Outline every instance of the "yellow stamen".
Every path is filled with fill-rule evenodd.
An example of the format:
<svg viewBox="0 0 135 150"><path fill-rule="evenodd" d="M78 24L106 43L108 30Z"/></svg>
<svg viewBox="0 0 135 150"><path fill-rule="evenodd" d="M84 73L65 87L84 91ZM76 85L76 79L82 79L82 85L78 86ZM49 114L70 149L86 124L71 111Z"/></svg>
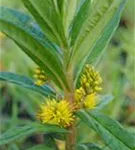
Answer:
<svg viewBox="0 0 135 150"><path fill-rule="evenodd" d="M62 127L66 127L70 126L73 122L75 117L74 117L73 113L74 111L72 107L71 107L69 102L65 100L62 100L58 102L54 99L52 100L48 99L47 102L42 105L41 104L40 111L37 115L37 118L41 120L41 122L46 123L58 125Z"/></svg>
<svg viewBox="0 0 135 150"><path fill-rule="evenodd" d="M96 97L95 93L91 93L93 94L89 94L86 98L84 102L84 107L90 109L94 109L95 108L97 104Z"/></svg>

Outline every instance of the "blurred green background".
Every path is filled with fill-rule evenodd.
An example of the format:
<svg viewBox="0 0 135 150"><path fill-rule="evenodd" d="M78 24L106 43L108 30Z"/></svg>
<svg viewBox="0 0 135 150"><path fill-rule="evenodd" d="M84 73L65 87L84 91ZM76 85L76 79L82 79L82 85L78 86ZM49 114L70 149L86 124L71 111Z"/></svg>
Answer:
<svg viewBox="0 0 135 150"><path fill-rule="evenodd" d="M124 11L118 28L111 40L105 52L102 56L99 62L96 67L100 72L104 82L103 85L103 89L102 93L105 94L111 93L114 97L114 100L102 111L106 113L111 117L121 122L126 128L132 132L135 132L135 0L129 0ZM41 95L36 93L12 84L8 84L4 82L1 82L0 87L1 91L0 98L0 133L15 125L29 122L34 120L34 115L38 108L38 104L44 99ZM14 72L18 74L28 76L33 78L33 69L35 68L35 64L9 39L5 35L0 34L0 70ZM4 6L17 9L24 12L28 13L20 1L16 0L2 0L0 4L2 6ZM20 143L25 142L21 141L18 143L14 143L6 147L6 149L13 150L18 150L21 144L22 150L26 145ZM33 136L28 139L25 139L25 141L30 147L33 143L38 143L37 136ZM86 135L84 141L86 141L91 137L92 140L97 140L97 136L93 131L90 137ZM79 135L77 139L81 141L83 135ZM80 128L80 131L87 130L87 128L84 129Z"/></svg>

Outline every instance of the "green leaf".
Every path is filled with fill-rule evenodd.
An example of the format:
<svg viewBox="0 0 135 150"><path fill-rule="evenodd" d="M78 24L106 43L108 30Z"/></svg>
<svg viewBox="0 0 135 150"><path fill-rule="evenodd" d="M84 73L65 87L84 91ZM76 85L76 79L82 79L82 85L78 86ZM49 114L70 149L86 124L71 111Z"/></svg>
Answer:
<svg viewBox="0 0 135 150"><path fill-rule="evenodd" d="M75 85L80 73L85 64L89 58L90 53L97 43L100 37L104 34L105 34L105 30L107 32L106 28L112 28L108 36L110 40L110 38L118 25L123 7L125 6L126 0L106 0L100 1L96 0L92 2L91 11L88 18L87 19L84 23L75 42L75 44L73 48L73 52L69 63L73 62L71 63L74 65L75 71ZM83 54L82 52L83 50Z"/></svg>
<svg viewBox="0 0 135 150"><path fill-rule="evenodd" d="M87 59L87 63L93 64L97 63L97 62L106 48L109 42L112 37L112 36L118 25L119 21L118 21L120 17L120 13L118 10L115 15L107 25L105 26L103 34L102 34L98 40L95 45L92 49L88 58Z"/></svg>
<svg viewBox="0 0 135 150"><path fill-rule="evenodd" d="M42 68L48 76L49 78L50 76L52 81L53 79L53 81L56 85L57 86L61 88L62 88L56 77L53 75L49 68L46 67L41 59L39 59L33 55L33 54L29 52L29 50L16 42L15 42L24 52L34 60L34 62L40 66L40 68Z"/></svg>
<svg viewBox="0 0 135 150"><path fill-rule="evenodd" d="M81 6L78 12L77 13L77 14L74 19L71 31L71 36L70 34L71 38L71 45L73 45L78 35L83 24L87 18L89 14L90 10L91 2L91 0L85 0Z"/></svg>
<svg viewBox="0 0 135 150"><path fill-rule="evenodd" d="M76 13L77 6L78 0L57 0L59 9L61 14L64 27L65 33L68 38L69 34L69 28L71 24L71 23L73 20Z"/></svg>
<svg viewBox="0 0 135 150"><path fill-rule="evenodd" d="M64 129L57 126L46 124L43 125L35 123L31 123L33 124L29 124L21 127L21 126L11 128L4 133L1 134L0 139L0 145L6 144L14 141L19 140L22 138L29 136L35 133L51 133L55 132L60 133L67 133L68 131Z"/></svg>
<svg viewBox="0 0 135 150"><path fill-rule="evenodd" d="M54 148L51 148L43 144L39 144L37 145L27 149L28 150L54 150Z"/></svg>
<svg viewBox="0 0 135 150"><path fill-rule="evenodd" d="M58 4L56 0L55 1L51 0L37 0L22 0L22 1L27 9L29 10L35 19L49 39L52 40L58 44L58 43L61 44L65 42L64 28L63 27L60 14L58 7Z"/></svg>
<svg viewBox="0 0 135 150"><path fill-rule="evenodd" d="M113 150L134 150L135 148L135 137L134 135L130 133L120 125L117 121L113 120L108 117L107 116L95 111L91 111L80 110L77 114L88 126L89 127L96 131L109 147Z"/></svg>
<svg viewBox="0 0 135 150"><path fill-rule="evenodd" d="M102 150L98 145L91 143L81 143L83 144L78 144L76 150Z"/></svg>
<svg viewBox="0 0 135 150"><path fill-rule="evenodd" d="M39 37L39 33L38 35L36 30L36 32L33 31L37 29L33 27L31 19L22 13L18 12L14 10L1 7L0 20L0 28L2 31L3 32L16 42L28 56L32 58L32 60L36 62L39 66L40 65L43 70L45 70L46 74L48 74L51 78L59 87L63 87L64 88L67 86L68 89L68 84L65 78L65 75L63 69L62 60L61 60L57 50L56 49L55 51L56 47L49 44L51 43L49 42L44 43L42 39L43 39L43 35L42 37Z"/></svg>
<svg viewBox="0 0 135 150"><path fill-rule="evenodd" d="M100 97L100 99L99 103L96 108L96 110L100 110L110 103L113 99L114 97L111 95L104 95Z"/></svg>
<svg viewBox="0 0 135 150"><path fill-rule="evenodd" d="M17 22L19 26L24 28L25 30L30 32L35 38L39 39L41 43L53 51L57 51L55 52L60 53L60 51L55 44L50 41L43 33L39 26L33 19L33 18L21 12L17 11L16 10L4 7L0 7L1 11L1 13L5 13L6 12L5 16L6 14L9 18L9 22L10 21L10 17L13 17L13 19L15 22L14 21L15 25ZM2 20L2 17L1 18Z"/></svg>
<svg viewBox="0 0 135 150"><path fill-rule="evenodd" d="M55 97L55 93L52 88L47 85L43 86L36 86L33 81L33 80L29 78L22 75L18 75L14 73L4 72L0 72L0 80L7 81L21 86L25 88L27 88L40 93L44 95L44 96L48 96Z"/></svg>

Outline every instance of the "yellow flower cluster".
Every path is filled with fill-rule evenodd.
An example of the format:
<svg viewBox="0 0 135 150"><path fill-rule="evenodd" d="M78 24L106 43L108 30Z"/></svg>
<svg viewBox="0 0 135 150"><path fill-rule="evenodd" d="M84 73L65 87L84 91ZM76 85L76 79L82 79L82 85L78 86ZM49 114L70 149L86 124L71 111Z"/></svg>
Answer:
<svg viewBox="0 0 135 150"><path fill-rule="evenodd" d="M97 101L96 96L97 92L101 91L102 89L101 87L102 79L99 74L99 73L95 71L93 67L92 67L88 64L87 64L82 75L81 74L80 83L81 87L78 89L76 89L75 94L75 99L76 107L79 108L83 107L85 108L94 109L97 104Z"/></svg>
<svg viewBox="0 0 135 150"><path fill-rule="evenodd" d="M74 110L71 106L69 102L65 100L62 100L58 102L57 100L53 99L49 99L45 101L47 102L45 103L42 105L41 105L39 113L38 112L37 117L40 121L41 120L42 123L46 123L58 125L62 127L68 127L72 124L74 120L74 116L73 114Z"/></svg>
<svg viewBox="0 0 135 150"><path fill-rule="evenodd" d="M38 67L37 67L34 72L35 72L34 77L36 80L35 84L39 86L41 86L45 84L47 80L47 76L45 74L43 70L42 70Z"/></svg>
<svg viewBox="0 0 135 150"><path fill-rule="evenodd" d="M81 87L80 88L75 90L75 102L77 107L79 107L83 104L80 102L83 102L83 98L84 98L86 94L84 89Z"/></svg>
<svg viewBox="0 0 135 150"><path fill-rule="evenodd" d="M84 107L90 109L94 109L96 107L97 103L96 98L96 94L94 93L87 95L84 102Z"/></svg>
<svg viewBox="0 0 135 150"><path fill-rule="evenodd" d="M101 87L102 79L99 74L99 73L95 71L93 67L92 67L88 64L87 64L81 77L81 78L80 82L82 87L85 91L87 94L88 94L101 91L102 89Z"/></svg>
<svg viewBox="0 0 135 150"><path fill-rule="evenodd" d="M82 75L80 79L80 88L76 89L75 92L75 104L74 102L71 106L70 102L64 99L60 101L58 101L55 99L50 99L48 98L45 103L44 103L40 106L40 110L37 114L37 118L43 123L53 124L58 125L62 127L66 128L72 125L72 124L75 120L75 116L74 113L77 109L84 108L93 109L96 107L97 103L97 92L101 90L101 86L102 80L98 72L95 71L90 65L86 65L86 66ZM35 72L38 83L36 84L40 85L44 83L45 83L46 76L45 76L43 71L38 68L37 68Z"/></svg>

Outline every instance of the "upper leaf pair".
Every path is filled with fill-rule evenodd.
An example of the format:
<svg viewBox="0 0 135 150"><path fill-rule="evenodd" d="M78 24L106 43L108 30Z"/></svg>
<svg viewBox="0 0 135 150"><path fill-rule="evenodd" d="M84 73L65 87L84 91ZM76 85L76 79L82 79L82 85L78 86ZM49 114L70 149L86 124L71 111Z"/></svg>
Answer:
<svg viewBox="0 0 135 150"><path fill-rule="evenodd" d="M56 0L21 0L29 11L30 11L37 23L30 17L24 14L14 10L2 7L1 6L0 23L0 29L9 37L15 41L28 56L44 70L56 85L60 88L64 90L71 90L70 88L71 86L68 80L67 70L72 73L71 76L73 76L75 86L81 71L86 63L94 63L98 58L110 39L118 24L122 10L126 1L127 0L102 0L104 1L95 0L92 2L89 0L73 0L75 1L67 0L62 1Z"/></svg>

